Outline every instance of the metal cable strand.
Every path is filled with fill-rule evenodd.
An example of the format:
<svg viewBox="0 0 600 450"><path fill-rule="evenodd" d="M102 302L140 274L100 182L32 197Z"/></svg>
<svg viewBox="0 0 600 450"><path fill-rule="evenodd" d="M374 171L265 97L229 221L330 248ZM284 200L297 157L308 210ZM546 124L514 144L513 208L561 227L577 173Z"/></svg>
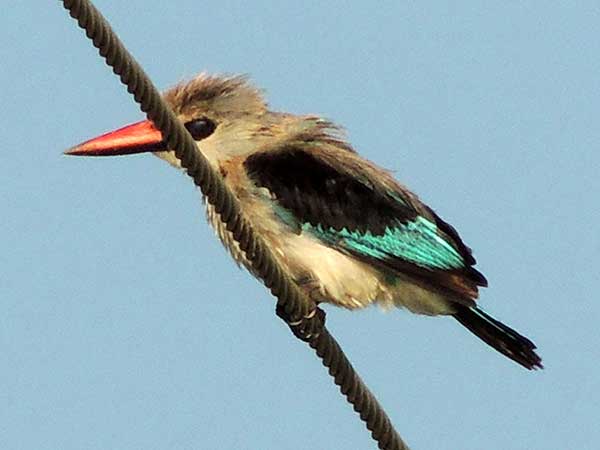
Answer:
<svg viewBox="0 0 600 450"><path fill-rule="evenodd" d="M408 448L394 428L389 418L375 397L366 386L354 369L336 340L329 333L325 327L319 336L310 342L311 346L322 360L323 365L328 368L329 373L334 379L335 384L339 386L341 392L353 406L354 410L359 413L360 417L365 423L373 438L377 442L380 449L408 450Z"/></svg>
<svg viewBox="0 0 600 450"><path fill-rule="evenodd" d="M86 33L105 60L140 105L142 110L161 132L169 148L173 149L189 175L200 189L208 202L212 205L249 259L255 272L278 300L277 305L278 314L286 321L296 336L308 342L322 360L336 383L365 423L381 450L402 450L408 448L394 429L387 415L356 373L338 344L324 326L324 314L279 267L270 251L243 216L236 198L201 153L196 151L196 144L168 106L135 59L130 55L98 10L87 0L62 0L63 5Z"/></svg>

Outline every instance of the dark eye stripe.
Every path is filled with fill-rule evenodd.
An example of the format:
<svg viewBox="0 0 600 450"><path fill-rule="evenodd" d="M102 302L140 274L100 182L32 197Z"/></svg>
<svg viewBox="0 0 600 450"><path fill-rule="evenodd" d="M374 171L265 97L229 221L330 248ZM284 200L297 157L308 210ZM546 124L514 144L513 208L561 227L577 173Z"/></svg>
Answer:
<svg viewBox="0 0 600 450"><path fill-rule="evenodd" d="M212 134L216 128L216 124L211 120L205 117L195 119L185 123L185 127L190 133L194 139L194 140L198 141L206 138Z"/></svg>

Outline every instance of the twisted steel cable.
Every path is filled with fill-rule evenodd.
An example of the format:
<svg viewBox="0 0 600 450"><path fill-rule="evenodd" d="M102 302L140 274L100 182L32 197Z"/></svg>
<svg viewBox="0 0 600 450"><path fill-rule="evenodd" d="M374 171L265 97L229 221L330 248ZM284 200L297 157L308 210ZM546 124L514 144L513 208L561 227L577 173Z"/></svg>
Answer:
<svg viewBox="0 0 600 450"><path fill-rule="evenodd" d="M89 0L61 0L65 8L84 30L101 55L140 105L141 109L162 133L163 138L179 159L189 175L200 189L208 202L213 206L252 264L254 270L277 299L277 312L286 322L297 337L305 341L315 350L337 385L363 421L382 450L409 450L395 430L388 416L354 370L341 348L325 327L325 314L302 292L291 278L281 270L270 251L261 238L255 234L249 223L243 216L237 199L201 153L196 151L196 143L165 102L137 61L130 55L104 18Z"/></svg>

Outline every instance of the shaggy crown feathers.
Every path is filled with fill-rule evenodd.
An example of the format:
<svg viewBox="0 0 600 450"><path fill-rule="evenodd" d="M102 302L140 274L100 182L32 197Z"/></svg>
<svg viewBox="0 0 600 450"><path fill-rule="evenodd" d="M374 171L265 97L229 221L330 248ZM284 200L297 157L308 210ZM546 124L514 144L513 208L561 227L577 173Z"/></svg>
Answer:
<svg viewBox="0 0 600 450"><path fill-rule="evenodd" d="M193 79L180 83L166 91L164 95L165 100L174 108L176 113L193 117L208 111L216 115L249 114L261 114L267 111L267 105L262 96L262 92L249 83L246 76L227 76L219 77L202 73Z"/></svg>

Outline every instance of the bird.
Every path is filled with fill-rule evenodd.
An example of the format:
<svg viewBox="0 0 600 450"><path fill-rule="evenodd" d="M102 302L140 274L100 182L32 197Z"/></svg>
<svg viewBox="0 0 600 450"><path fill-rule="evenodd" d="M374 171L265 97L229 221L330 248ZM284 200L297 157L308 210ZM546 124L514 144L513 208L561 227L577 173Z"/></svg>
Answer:
<svg viewBox="0 0 600 450"><path fill-rule="evenodd" d="M476 303L480 287L487 287L487 279L475 268L476 260L455 229L387 171L361 156L347 140L341 127L317 115L299 115L269 110L262 90L255 87L246 75L213 75L202 73L165 91L162 96L196 142L196 148L218 172L239 201L243 215L272 251L278 264L313 301L355 310L376 304L386 309L397 307L428 316L450 316L494 349L529 370L544 368L532 341L483 311ZM178 169L182 169L181 163L152 122L144 120L88 140L66 151L67 156L108 156L150 152ZM235 261L253 272L250 262L213 207L205 201L207 219Z"/></svg>

